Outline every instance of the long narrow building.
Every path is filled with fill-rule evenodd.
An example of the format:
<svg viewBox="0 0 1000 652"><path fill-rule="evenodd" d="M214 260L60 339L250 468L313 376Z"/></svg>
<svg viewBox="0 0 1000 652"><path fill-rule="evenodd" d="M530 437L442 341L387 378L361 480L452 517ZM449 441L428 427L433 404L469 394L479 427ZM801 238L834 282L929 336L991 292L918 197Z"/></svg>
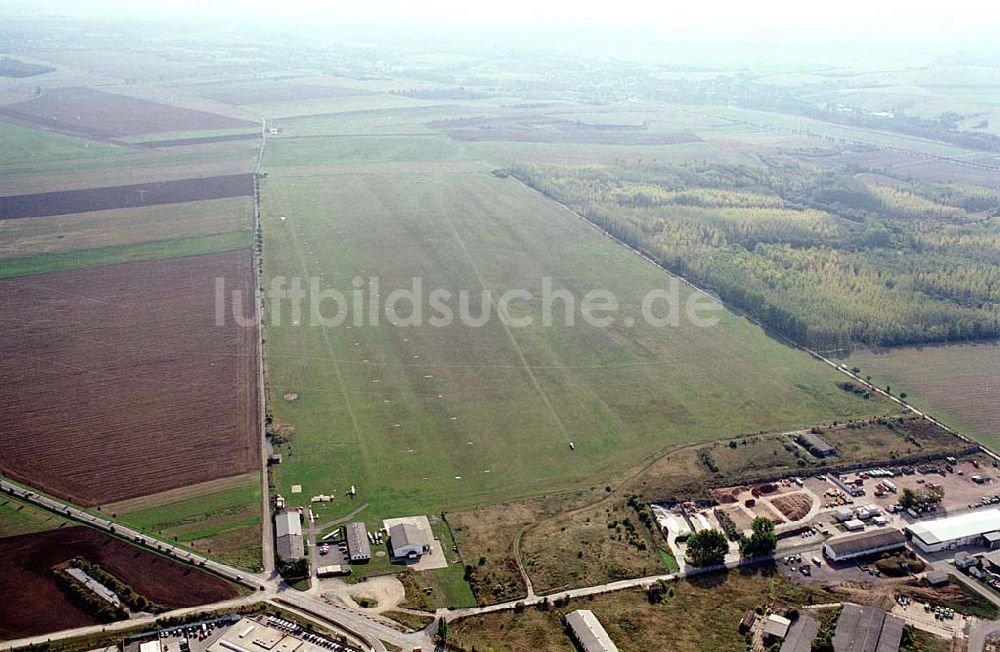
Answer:
<svg viewBox="0 0 1000 652"><path fill-rule="evenodd" d="M571 631L574 639L584 652L618 652L618 649L591 610L577 610L566 615L565 620Z"/></svg>

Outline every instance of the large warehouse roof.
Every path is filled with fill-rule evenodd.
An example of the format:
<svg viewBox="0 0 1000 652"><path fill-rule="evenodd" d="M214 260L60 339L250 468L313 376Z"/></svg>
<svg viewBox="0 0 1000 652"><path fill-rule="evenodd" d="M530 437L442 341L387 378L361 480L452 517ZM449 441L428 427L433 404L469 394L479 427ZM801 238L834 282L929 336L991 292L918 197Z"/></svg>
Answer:
<svg viewBox="0 0 1000 652"><path fill-rule="evenodd" d="M886 546L905 544L906 538L900 530L892 528L872 530L856 534L833 538L827 541L826 545L836 554L838 558Z"/></svg>
<svg viewBox="0 0 1000 652"><path fill-rule="evenodd" d="M908 526L908 530L926 544L931 545L953 540L971 537L993 531L1000 530L1000 508L993 508L989 510L969 512L955 516L916 523Z"/></svg>
<svg viewBox="0 0 1000 652"><path fill-rule="evenodd" d="M618 652L618 649L591 610L578 610L568 614L565 621L570 627L577 641L585 652Z"/></svg>

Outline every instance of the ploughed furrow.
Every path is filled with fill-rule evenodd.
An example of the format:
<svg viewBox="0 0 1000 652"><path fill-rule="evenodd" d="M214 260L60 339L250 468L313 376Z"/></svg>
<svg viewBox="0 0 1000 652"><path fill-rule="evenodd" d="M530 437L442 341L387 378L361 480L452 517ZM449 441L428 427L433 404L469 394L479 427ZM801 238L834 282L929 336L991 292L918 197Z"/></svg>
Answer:
<svg viewBox="0 0 1000 652"><path fill-rule="evenodd" d="M0 319L0 420L0 470L6 474L83 505L115 501L252 471L259 466L253 326L239 326L230 315L220 326L215 323L215 278L224 279L228 291L241 290L248 302L252 284L250 252L239 251L0 280L0 300L6 309Z"/></svg>

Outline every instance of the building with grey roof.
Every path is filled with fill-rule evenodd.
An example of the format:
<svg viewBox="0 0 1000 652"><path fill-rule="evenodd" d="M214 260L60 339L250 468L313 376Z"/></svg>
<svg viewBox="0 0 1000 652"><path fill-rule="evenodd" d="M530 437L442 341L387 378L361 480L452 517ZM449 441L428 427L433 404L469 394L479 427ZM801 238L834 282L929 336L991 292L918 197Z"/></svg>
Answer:
<svg viewBox="0 0 1000 652"><path fill-rule="evenodd" d="M345 526L345 532L349 558L352 561L367 561L371 559L371 549L367 531L365 524L361 522L353 522Z"/></svg>
<svg viewBox="0 0 1000 652"><path fill-rule="evenodd" d="M405 522L394 525L389 528L389 533L393 558L398 559L416 559L427 553L431 552L432 546L431 534L411 523Z"/></svg>
<svg viewBox="0 0 1000 652"><path fill-rule="evenodd" d="M618 652L618 649L591 610L577 610L566 615L565 620L572 633L573 637L584 652Z"/></svg>
<svg viewBox="0 0 1000 652"><path fill-rule="evenodd" d="M779 651L782 652L811 652L812 646L812 642L818 634L820 626L819 622L813 618L801 614L792 624Z"/></svg>
<svg viewBox="0 0 1000 652"><path fill-rule="evenodd" d="M832 561L842 561L854 558L901 548L905 546L906 538L902 531L894 528L881 528L859 533L831 538L823 544L823 551L825 556Z"/></svg>
<svg viewBox="0 0 1000 652"><path fill-rule="evenodd" d="M845 604L837 624L833 640L834 652L898 652L904 625L900 619L888 615L881 609L850 604Z"/></svg>
<svg viewBox="0 0 1000 652"><path fill-rule="evenodd" d="M810 432L805 432L798 435L795 440L817 457L825 457L834 455L836 451L835 447L817 434Z"/></svg>
<svg viewBox="0 0 1000 652"><path fill-rule="evenodd" d="M298 513L285 511L280 513L275 516L276 553L281 560L288 562L304 556L304 542L300 517Z"/></svg>

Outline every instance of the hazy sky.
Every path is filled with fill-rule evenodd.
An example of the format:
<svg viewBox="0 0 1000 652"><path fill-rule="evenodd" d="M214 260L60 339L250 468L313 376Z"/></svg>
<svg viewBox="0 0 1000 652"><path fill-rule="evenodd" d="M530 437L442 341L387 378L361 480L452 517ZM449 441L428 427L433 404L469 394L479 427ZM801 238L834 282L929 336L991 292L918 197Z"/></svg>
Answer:
<svg viewBox="0 0 1000 652"><path fill-rule="evenodd" d="M600 2L570 0L320 0L86 0L50 2L26 0L36 7L78 8L88 5L118 12L160 14L167 12L195 17L256 14L271 19L317 18L319 14L342 21L397 23L473 23L486 26L507 27L563 28L577 26L641 25L651 29L690 30L721 33L768 31L846 32L890 36L897 32L956 35L966 33L986 33L1000 28L1000 2L961 0L931 3L926 0L831 0L813 3L803 0L607 0Z"/></svg>

